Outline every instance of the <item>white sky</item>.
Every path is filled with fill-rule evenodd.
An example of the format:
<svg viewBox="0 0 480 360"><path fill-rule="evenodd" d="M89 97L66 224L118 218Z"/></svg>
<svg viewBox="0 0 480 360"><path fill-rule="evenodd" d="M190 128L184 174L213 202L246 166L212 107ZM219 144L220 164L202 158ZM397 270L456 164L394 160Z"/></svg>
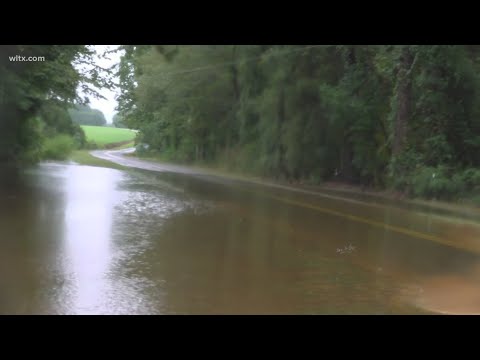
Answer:
<svg viewBox="0 0 480 360"><path fill-rule="evenodd" d="M97 99L89 95L90 103L90 107L99 110L103 112L108 123L112 122L113 115L116 113L115 108L117 106L117 102L114 97L119 93L116 91L111 91L106 89L102 89L98 92L103 95L107 99ZM95 63L104 68L107 68L119 62L121 54L118 51L117 53L108 54L108 59L105 59L98 56L97 55ZM108 50L112 50L118 47L118 45L94 45L95 50L98 54L102 54ZM118 79L115 79L115 82L118 83Z"/></svg>

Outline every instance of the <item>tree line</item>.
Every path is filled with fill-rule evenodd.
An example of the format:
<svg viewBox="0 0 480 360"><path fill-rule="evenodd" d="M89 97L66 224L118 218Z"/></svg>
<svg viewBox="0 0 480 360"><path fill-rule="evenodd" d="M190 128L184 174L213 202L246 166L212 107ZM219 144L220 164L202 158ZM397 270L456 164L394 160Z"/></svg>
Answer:
<svg viewBox="0 0 480 360"><path fill-rule="evenodd" d="M480 81L480 47L472 45L341 45L337 46L275 45L144 46L125 45L119 69L121 93L119 100L119 111L128 126L140 130L141 140L165 158L187 162L225 163L236 170L277 178L317 183L322 181L333 180L382 188L394 188L411 194L432 197L447 197L476 190L480 183Z"/></svg>
<svg viewBox="0 0 480 360"><path fill-rule="evenodd" d="M88 105L77 104L68 110L69 115L72 121L77 124L81 125L100 126L106 126L107 122L103 113L103 112L97 109L93 109Z"/></svg>
<svg viewBox="0 0 480 360"><path fill-rule="evenodd" d="M316 183L333 180L382 188L394 188L417 196L446 197L478 191L480 180L480 117L479 46L474 45L195 45L124 45L118 72L120 79L119 113L114 123L140 130L140 141L149 144L149 149L170 160L227 165L233 170L287 180ZM98 95L95 89L113 86L109 79L100 75L101 70L93 61L94 52L88 45L8 45L0 47L0 162L37 162L45 151L45 144L57 135L65 135L80 145L84 140L81 129L69 119L69 110L75 104L87 104L76 91L81 86L84 94ZM10 56L45 56L43 62L14 62ZM78 65L90 64L89 69Z"/></svg>

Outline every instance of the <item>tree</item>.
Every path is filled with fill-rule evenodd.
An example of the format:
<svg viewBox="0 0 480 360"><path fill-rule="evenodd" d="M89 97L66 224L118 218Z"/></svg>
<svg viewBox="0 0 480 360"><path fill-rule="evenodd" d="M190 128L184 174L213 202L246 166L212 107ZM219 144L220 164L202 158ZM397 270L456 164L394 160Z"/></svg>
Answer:
<svg viewBox="0 0 480 360"><path fill-rule="evenodd" d="M479 166L480 152L480 105L479 92L480 48L475 46L416 46L412 45L352 46L233 45L179 46L169 45L145 46L125 45L120 67L121 91L118 110L125 124L140 130L140 137L156 151L171 159L182 161L223 162L232 168L293 181L313 181L332 180L379 187L394 185L408 192L413 186L420 167L445 167L446 177Z"/></svg>
<svg viewBox="0 0 480 360"><path fill-rule="evenodd" d="M54 103L65 108L75 101L84 102L85 99L80 98L76 91L78 86L82 85L83 91L89 95L100 96L96 88L104 86L112 86L111 80L106 77L100 76L100 69L93 62L94 51L90 47L83 45L6 45L0 47L0 162L13 162L34 161L38 159L39 150L42 139L39 123L37 118L40 110L46 102ZM46 61L12 61L10 57L17 55L24 57L44 57ZM79 71L75 64L88 64L92 66Z"/></svg>

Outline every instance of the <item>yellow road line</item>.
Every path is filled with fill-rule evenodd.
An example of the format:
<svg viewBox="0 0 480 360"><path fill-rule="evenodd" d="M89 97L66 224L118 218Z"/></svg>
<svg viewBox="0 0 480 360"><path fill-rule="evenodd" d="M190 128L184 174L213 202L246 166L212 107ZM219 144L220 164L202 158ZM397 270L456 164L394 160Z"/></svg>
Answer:
<svg viewBox="0 0 480 360"><path fill-rule="evenodd" d="M348 219L357 222L367 224L371 226L385 229L406 235L427 240L464 250L472 251L480 254L480 249L473 249L460 244L449 241L434 235L420 232L381 222L358 216L353 215L330 209L292 200L285 199L280 197L269 195L265 195L278 201L302 207L311 209L332 215Z"/></svg>

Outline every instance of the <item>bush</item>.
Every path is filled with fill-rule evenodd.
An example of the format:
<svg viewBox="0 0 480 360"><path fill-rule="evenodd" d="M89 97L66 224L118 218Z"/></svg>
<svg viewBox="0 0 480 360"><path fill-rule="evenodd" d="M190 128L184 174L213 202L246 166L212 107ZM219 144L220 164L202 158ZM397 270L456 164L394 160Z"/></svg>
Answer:
<svg viewBox="0 0 480 360"><path fill-rule="evenodd" d="M99 147L96 142L92 141L90 141L85 144L84 148L88 150L95 150L99 149Z"/></svg>
<svg viewBox="0 0 480 360"><path fill-rule="evenodd" d="M427 198L450 199L455 195L471 195L480 192L480 169L469 168L463 171L456 169L450 169L444 166L428 167L419 167L409 173L402 174L392 179L392 184L395 189L408 192L411 195Z"/></svg>
<svg viewBox="0 0 480 360"><path fill-rule="evenodd" d="M140 143L135 146L135 151L137 155L142 156L146 155L149 151L150 147L146 144L142 143Z"/></svg>
<svg viewBox="0 0 480 360"><path fill-rule="evenodd" d="M442 165L437 167L426 167L416 170L412 177L409 190L412 195L429 198L442 198L449 199L454 195L462 193L465 189L465 184L461 174L455 174L454 176L450 176L448 169Z"/></svg>
<svg viewBox="0 0 480 360"><path fill-rule="evenodd" d="M412 174L419 170L424 166L422 162L422 155L410 149L408 149L398 157L393 156L388 167L388 172L387 183L397 190L402 191L407 191L412 193Z"/></svg>
<svg viewBox="0 0 480 360"><path fill-rule="evenodd" d="M67 135L58 135L51 138L47 138L44 142L42 149L42 159L63 160L67 159L75 147L75 142L73 138Z"/></svg>
<svg viewBox="0 0 480 360"><path fill-rule="evenodd" d="M461 174L463 182L464 182L467 189L470 190L476 191L480 190L480 169L475 169L471 168L466 170Z"/></svg>
<svg viewBox="0 0 480 360"><path fill-rule="evenodd" d="M73 123L72 122L72 127L70 135L72 135L76 145L77 149L81 149L85 147L87 142L85 133L83 129L82 129L80 125Z"/></svg>

